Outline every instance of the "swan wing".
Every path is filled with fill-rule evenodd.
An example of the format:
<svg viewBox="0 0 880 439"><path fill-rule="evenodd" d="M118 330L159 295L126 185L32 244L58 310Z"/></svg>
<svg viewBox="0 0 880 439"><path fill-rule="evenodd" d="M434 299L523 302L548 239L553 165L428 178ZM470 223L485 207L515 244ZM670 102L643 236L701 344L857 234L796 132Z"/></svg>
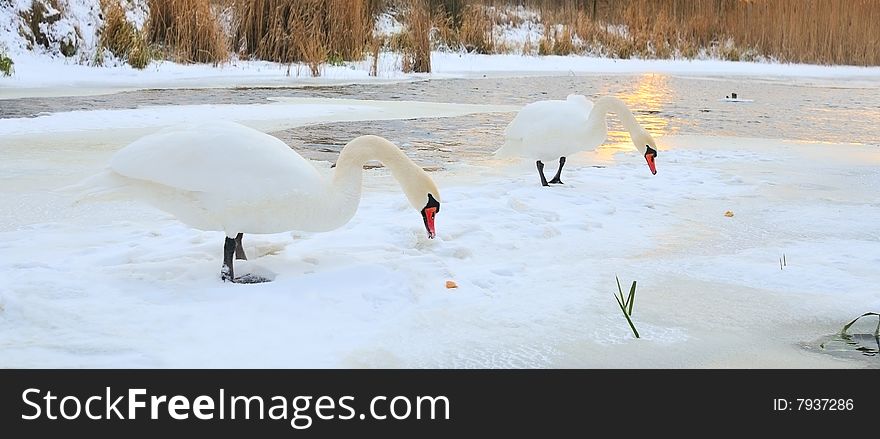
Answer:
<svg viewBox="0 0 880 439"><path fill-rule="evenodd" d="M588 116L591 111L593 107L593 102L583 95L572 94L567 97L566 102L570 104L578 107Z"/></svg>
<svg viewBox="0 0 880 439"><path fill-rule="evenodd" d="M582 130L589 116L593 104L581 95L579 99L574 99L570 96L568 100L549 100L532 103L525 106L508 126L505 132L507 138L526 138L530 136L541 136L561 134L559 130L569 134L573 130Z"/></svg>
<svg viewBox="0 0 880 439"><path fill-rule="evenodd" d="M505 132L505 144L495 153L501 156L510 156L514 155L545 159L556 158L569 152L574 152L586 147L583 142L586 125L593 104L583 96L573 95L564 100L549 100L532 103L525 106L508 126Z"/></svg>
<svg viewBox="0 0 880 439"><path fill-rule="evenodd" d="M314 167L279 139L236 123L223 122L173 127L144 137L128 145L116 153L109 162L111 170L126 177L156 183L176 189L222 196L231 199L266 199L288 191L315 192L323 179Z"/></svg>

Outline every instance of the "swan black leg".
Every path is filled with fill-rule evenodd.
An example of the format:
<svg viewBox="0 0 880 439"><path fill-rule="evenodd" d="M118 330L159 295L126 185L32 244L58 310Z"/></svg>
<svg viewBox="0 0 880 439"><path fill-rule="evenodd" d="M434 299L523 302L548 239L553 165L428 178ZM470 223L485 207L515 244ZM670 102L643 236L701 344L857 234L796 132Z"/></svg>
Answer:
<svg viewBox="0 0 880 439"><path fill-rule="evenodd" d="M559 162L559 167L557 172L553 179L548 183L552 184L562 184L561 177L561 173L565 163L566 159L565 157L560 157Z"/></svg>
<svg viewBox="0 0 880 439"><path fill-rule="evenodd" d="M539 159L536 163L537 167L540 177L542 185L543 186L548 186L548 183L546 179L543 171L544 167L544 165Z"/></svg>
<svg viewBox="0 0 880 439"><path fill-rule="evenodd" d="M235 275L233 265L235 259L247 260L247 259L242 247L242 241L243 233L238 233L235 238L226 237L224 248L224 262L221 271L221 279L225 282L241 283L245 284L270 282L272 280L262 276L251 274L247 274L237 277Z"/></svg>
<svg viewBox="0 0 880 439"><path fill-rule="evenodd" d="M236 247L236 239L226 237L224 248L224 260L221 272L221 278L224 282L229 281L234 282L233 258Z"/></svg>
<svg viewBox="0 0 880 439"><path fill-rule="evenodd" d="M244 251L242 244L243 233L238 233L235 239L235 259L242 260L247 260L247 257Z"/></svg>

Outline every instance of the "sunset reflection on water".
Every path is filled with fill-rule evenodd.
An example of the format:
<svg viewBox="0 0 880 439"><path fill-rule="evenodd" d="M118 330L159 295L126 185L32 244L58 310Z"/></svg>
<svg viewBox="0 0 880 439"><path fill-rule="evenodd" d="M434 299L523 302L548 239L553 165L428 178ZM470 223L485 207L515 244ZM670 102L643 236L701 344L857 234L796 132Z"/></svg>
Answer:
<svg viewBox="0 0 880 439"><path fill-rule="evenodd" d="M644 74L633 77L632 86L621 92L614 93L609 90L606 94L614 95L624 101L636 118L641 126L649 132L657 141L659 147L663 150L663 144L659 137L678 132L678 128L671 125L670 121L667 116L661 115L673 99L673 91L670 85L668 76L659 74ZM615 114L608 117L608 137L606 143L597 150L596 154L599 159L605 161L610 161L615 153L634 150L629 135Z"/></svg>

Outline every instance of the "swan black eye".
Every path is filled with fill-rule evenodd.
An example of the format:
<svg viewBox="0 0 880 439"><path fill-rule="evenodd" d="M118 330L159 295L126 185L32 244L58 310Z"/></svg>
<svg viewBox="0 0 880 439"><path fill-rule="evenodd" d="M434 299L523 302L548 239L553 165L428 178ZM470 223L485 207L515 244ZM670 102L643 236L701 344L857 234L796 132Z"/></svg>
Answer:
<svg viewBox="0 0 880 439"><path fill-rule="evenodd" d="M654 154L652 155L657 158L658 154L657 150L656 150L649 145L646 145L646 153Z"/></svg>

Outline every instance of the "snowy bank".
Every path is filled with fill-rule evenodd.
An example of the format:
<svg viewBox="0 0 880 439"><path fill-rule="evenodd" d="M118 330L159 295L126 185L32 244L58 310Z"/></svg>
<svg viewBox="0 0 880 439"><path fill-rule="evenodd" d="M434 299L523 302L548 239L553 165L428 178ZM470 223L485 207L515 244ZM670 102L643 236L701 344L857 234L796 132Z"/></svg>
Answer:
<svg viewBox="0 0 880 439"><path fill-rule="evenodd" d="M398 57L390 55L382 59L377 77L370 77L368 61L340 66L323 66L321 77L312 78L307 66L282 64L260 61L234 60L218 66L202 64L179 64L168 61L154 61L146 69L138 70L126 65L110 67L92 67L78 64L70 60L37 56L28 54L15 57L15 76L0 78L0 99L40 96L60 96L106 94L122 91L143 89L249 87L293 87L315 85L337 85L356 82L381 82L407 80L415 76L401 74L393 63L399 62Z"/></svg>
<svg viewBox="0 0 880 439"><path fill-rule="evenodd" d="M36 117L0 119L0 136L5 137L10 144L13 136L48 135L106 130L110 121L114 130L143 129L153 129L178 124L194 124L220 120L246 123L268 131L275 131L313 123L324 122L331 118L336 121L384 120L427 117L454 117L477 113L506 112L516 111L520 107L507 105L480 105L421 102L277 97L264 104L251 104L159 105L120 110L96 110L49 113Z"/></svg>
<svg viewBox="0 0 880 439"><path fill-rule="evenodd" d="M856 78L880 80L880 67L832 66L754 62L737 62L713 60L688 60L684 59L668 60L617 59L581 56L550 56L490 55L447 53L435 52L432 56L432 64L435 73L441 74L464 75L491 73L497 75L515 76L526 73L531 74L557 75L561 73L593 74L619 74L660 73L697 76L735 76L813 78Z"/></svg>
<svg viewBox="0 0 880 439"><path fill-rule="evenodd" d="M823 66L695 60L621 60L575 56L554 56L538 57L515 55L484 55L434 52L432 60L433 74L404 74L399 71L400 57L388 52L380 56L379 77L369 77L369 62L353 63L343 66L323 66L322 77L310 78L307 67L258 61L236 61L216 67L208 65L183 65L170 62L155 62L143 71L126 66L108 67L87 67L66 60L24 55L15 59L15 76L8 78L0 77L0 99L26 97L104 94L127 90L167 88L272 87L291 87L384 81L398 81L483 76L546 76L596 74L636 74L649 72L702 77L837 78L856 79L880 84L880 67Z"/></svg>

